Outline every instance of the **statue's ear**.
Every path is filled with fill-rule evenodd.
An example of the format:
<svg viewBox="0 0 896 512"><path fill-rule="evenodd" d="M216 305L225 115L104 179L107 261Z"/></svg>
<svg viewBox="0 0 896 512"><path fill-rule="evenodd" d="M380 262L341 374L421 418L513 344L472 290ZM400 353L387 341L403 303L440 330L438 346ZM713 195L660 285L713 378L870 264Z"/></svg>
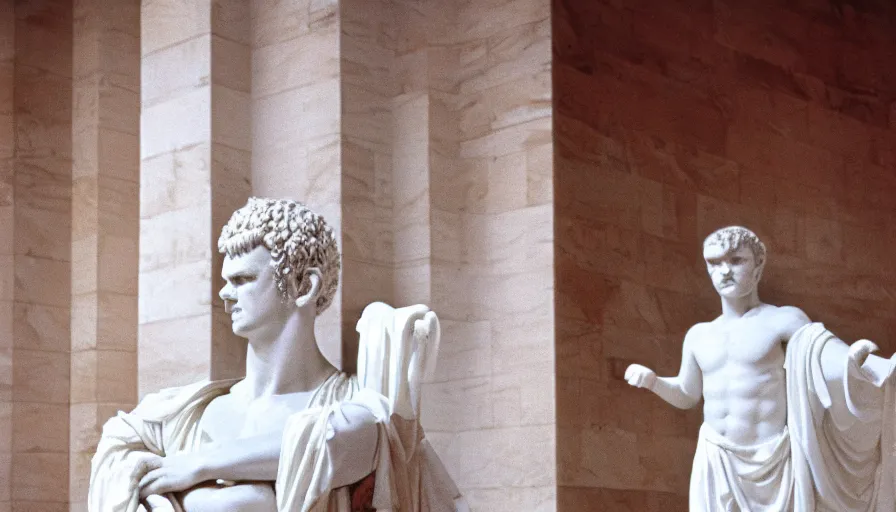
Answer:
<svg viewBox="0 0 896 512"><path fill-rule="evenodd" d="M316 267L310 267L305 270L300 282L308 281L310 285L304 294L298 295L300 288L293 291L293 296L296 296L295 303L297 307L301 308L307 305L316 305L317 299L321 292L322 280L322 272ZM297 282L294 286L299 286Z"/></svg>

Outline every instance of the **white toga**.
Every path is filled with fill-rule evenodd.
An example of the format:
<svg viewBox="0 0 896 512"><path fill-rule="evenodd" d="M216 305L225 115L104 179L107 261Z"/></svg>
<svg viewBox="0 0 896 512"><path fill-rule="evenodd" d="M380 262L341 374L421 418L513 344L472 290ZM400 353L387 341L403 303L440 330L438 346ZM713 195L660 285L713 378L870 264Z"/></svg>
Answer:
<svg viewBox="0 0 896 512"><path fill-rule="evenodd" d="M339 435L340 425L352 424L345 405L364 411L374 419L376 426L375 460L367 462L376 471L370 504L379 512L466 512L468 508L459 491L426 438L419 421L419 387L427 361L434 361L438 340L438 322L423 305L394 309L380 302L366 307L358 328L361 334L358 377L335 373L315 391L307 409L289 416L284 429L275 488L278 512L350 512L351 500L347 486L339 487L345 468L357 465L358 452L350 436ZM147 453L162 456L173 453L198 451L204 443L200 421L205 408L215 397L233 391L235 381L217 381L169 389L147 396L132 413L120 413L106 423L92 466L88 508L92 512L136 512L140 507L137 484L132 470ZM433 339L420 339L414 326L420 321L432 323ZM167 496L177 510L177 497Z"/></svg>

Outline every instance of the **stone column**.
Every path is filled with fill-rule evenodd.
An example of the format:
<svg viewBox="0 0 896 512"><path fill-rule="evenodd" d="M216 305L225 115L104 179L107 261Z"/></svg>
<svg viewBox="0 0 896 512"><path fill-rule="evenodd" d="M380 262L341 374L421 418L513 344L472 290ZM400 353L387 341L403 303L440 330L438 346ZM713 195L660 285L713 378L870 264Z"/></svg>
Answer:
<svg viewBox="0 0 896 512"><path fill-rule="evenodd" d="M73 148L71 366L70 457L69 492L71 510L85 510L90 470L90 460L95 452L103 423L119 410L132 410L137 400L137 299L139 216L140 0L74 0Z"/></svg>
<svg viewBox="0 0 896 512"><path fill-rule="evenodd" d="M474 510L556 510L554 367L554 320L551 75L550 3L542 0L475 0L447 9L441 7L425 11L428 29L422 43L425 58L428 87L428 143L431 305L442 320L442 342L436 378L425 386L423 424Z"/></svg>
<svg viewBox="0 0 896 512"><path fill-rule="evenodd" d="M218 294L221 284L217 239L222 226L231 212L244 203L249 194L250 133L249 124L249 15L247 2L219 0L144 0L142 4L142 91L139 342L140 394L166 386L185 384L203 378L237 375L243 371L244 343L232 334Z"/></svg>
<svg viewBox="0 0 896 512"><path fill-rule="evenodd" d="M358 334L355 327L364 307L377 300L394 305L393 284L394 237L393 232L393 167L395 146L393 136L393 99L398 93L394 72L395 51L391 35L398 29L394 16L396 5L390 0L342 0L339 4L341 84L341 163L339 177L341 184L343 273L342 278L342 355L344 369L353 370L357 359ZM421 168L415 175L426 175Z"/></svg>
<svg viewBox="0 0 896 512"><path fill-rule="evenodd" d="M342 206L341 93L343 85L341 76L339 3L335 0L296 0L289 2L252 2L252 182L254 195L291 198L302 202L323 215L336 232L341 249L346 242L342 227ZM340 286L332 307L318 319L317 337L323 354L337 366L342 366L342 307L344 286Z"/></svg>
<svg viewBox="0 0 896 512"><path fill-rule="evenodd" d="M15 125L14 187L14 263L12 361L12 453L11 500L13 509L62 509L68 503L69 438L71 226L72 78L72 0L15 1L14 113Z"/></svg>

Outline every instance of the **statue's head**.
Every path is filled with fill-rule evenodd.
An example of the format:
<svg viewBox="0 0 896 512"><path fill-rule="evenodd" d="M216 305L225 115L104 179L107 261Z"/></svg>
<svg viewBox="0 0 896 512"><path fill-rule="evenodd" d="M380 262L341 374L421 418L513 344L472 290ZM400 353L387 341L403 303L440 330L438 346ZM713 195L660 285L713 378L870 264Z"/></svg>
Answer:
<svg viewBox="0 0 896 512"><path fill-rule="evenodd" d="M250 198L247 204L235 212L222 230L218 243L219 252L226 255L222 272L227 283L220 293L225 302L234 306L234 332L251 330L251 325L240 326L236 316L242 313L248 323L257 323L273 315L289 313L290 309L303 306L303 299L311 298L316 315L322 313L332 302L338 286L340 267L340 256L333 231L323 217L296 201L259 198Z"/></svg>
<svg viewBox="0 0 896 512"><path fill-rule="evenodd" d="M726 297L739 297L750 293L757 288L766 262L766 248L757 235L748 229L738 226L730 226L715 231L706 238L703 245L703 252L709 274L718 293Z"/></svg>

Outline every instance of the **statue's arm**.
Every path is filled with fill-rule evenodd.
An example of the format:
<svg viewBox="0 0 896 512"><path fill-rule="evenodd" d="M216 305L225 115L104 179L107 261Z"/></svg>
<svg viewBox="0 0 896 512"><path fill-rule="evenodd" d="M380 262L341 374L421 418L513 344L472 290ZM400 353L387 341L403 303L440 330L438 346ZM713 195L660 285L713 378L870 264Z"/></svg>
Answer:
<svg viewBox="0 0 896 512"><path fill-rule="evenodd" d="M683 409L689 409L695 407L699 402L702 396L702 374L693 351L695 333L693 327L685 337L682 353L682 362L678 376L672 377L657 377L653 371L641 365L630 365L626 372L625 378L631 385L648 389L673 406Z"/></svg>
<svg viewBox="0 0 896 512"><path fill-rule="evenodd" d="M326 446L333 469L331 487L336 488L353 483L372 472L375 464L378 435L376 418L364 407L350 402L346 402L334 409L328 420L328 432ZM283 431L238 439L227 443L213 444L199 452L202 456L201 470L204 480L247 481L275 481L278 473Z"/></svg>
<svg viewBox="0 0 896 512"><path fill-rule="evenodd" d="M831 413L842 427L856 420L867 422L875 421L880 418L884 395L883 384L892 376L894 369L894 360L882 358L871 353L877 350L877 345L867 340L859 340L850 345L835 337L825 343L820 361L823 376L832 400Z"/></svg>
<svg viewBox="0 0 896 512"><path fill-rule="evenodd" d="M203 480L250 481L276 481L281 448L282 430L270 433L249 437L227 442L211 444L197 452L201 459L199 465Z"/></svg>
<svg viewBox="0 0 896 512"><path fill-rule="evenodd" d="M185 512L275 512L277 508L276 497L271 483L247 483L230 486L202 485L182 493L181 502Z"/></svg>
<svg viewBox="0 0 896 512"><path fill-rule="evenodd" d="M681 367L678 375L674 377L657 377L652 391L665 401L678 408L685 409L693 408L699 403L702 396L702 374L693 351L693 330L686 336L683 346Z"/></svg>

